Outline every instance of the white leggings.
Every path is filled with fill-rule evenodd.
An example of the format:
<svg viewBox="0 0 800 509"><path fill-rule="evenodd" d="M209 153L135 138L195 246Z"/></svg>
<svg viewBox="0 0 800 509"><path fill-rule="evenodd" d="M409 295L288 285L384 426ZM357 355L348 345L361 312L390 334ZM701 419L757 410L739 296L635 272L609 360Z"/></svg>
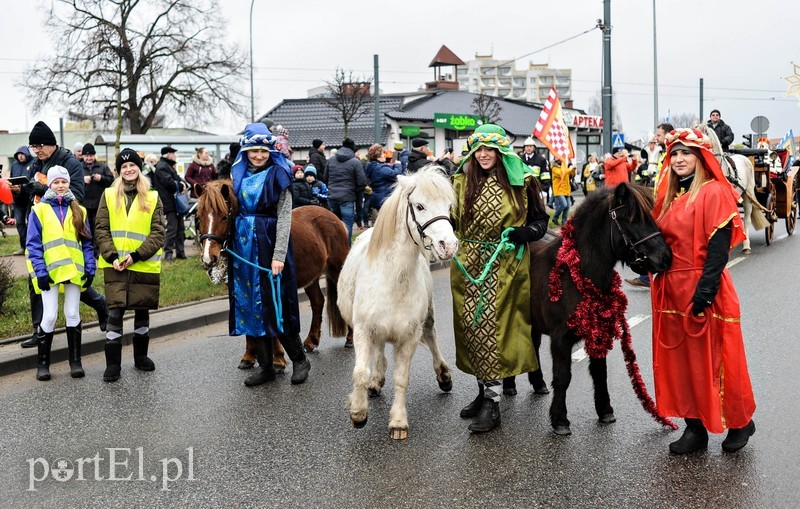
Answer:
<svg viewBox="0 0 800 509"><path fill-rule="evenodd" d="M55 284L48 290L42 292L43 315L40 325L43 332L49 333L54 330L58 312L59 285ZM73 283L64 283L64 312L66 320L66 326L71 327L77 326L80 322L80 313L79 311L81 288Z"/></svg>

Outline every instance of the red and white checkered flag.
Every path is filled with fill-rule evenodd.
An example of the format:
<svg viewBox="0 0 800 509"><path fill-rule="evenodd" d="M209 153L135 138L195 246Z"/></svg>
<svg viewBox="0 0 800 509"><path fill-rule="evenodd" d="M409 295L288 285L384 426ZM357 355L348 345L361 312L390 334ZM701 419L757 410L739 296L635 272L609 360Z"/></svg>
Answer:
<svg viewBox="0 0 800 509"><path fill-rule="evenodd" d="M556 88L552 87L545 102L543 109L533 131L532 135L541 141L555 157L566 164L575 154L573 145L568 133L568 129L562 115L561 107Z"/></svg>

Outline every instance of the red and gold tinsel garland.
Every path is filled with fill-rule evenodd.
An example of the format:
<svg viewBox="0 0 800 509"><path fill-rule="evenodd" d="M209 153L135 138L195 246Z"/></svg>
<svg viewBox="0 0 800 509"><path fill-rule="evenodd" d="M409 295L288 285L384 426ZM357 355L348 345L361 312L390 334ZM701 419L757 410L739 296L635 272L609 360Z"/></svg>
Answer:
<svg viewBox="0 0 800 509"><path fill-rule="evenodd" d="M655 403L648 392L639 370L625 313L628 305L627 298L621 288L621 276L615 271L613 276L611 286L608 292L602 291L587 277L580 271L580 254L574 242L574 227L571 217L561 229L562 243L557 254L556 263L550 274L549 288L551 301L555 302L561 299L563 290L561 284L562 275L568 270L572 280L582 297L567 322L568 327L584 340L584 347L588 355L593 358L605 358L613 347L613 343L616 338L620 338L627 370L634 390L643 407L656 421L665 426L677 429L677 425L670 419L659 415Z"/></svg>

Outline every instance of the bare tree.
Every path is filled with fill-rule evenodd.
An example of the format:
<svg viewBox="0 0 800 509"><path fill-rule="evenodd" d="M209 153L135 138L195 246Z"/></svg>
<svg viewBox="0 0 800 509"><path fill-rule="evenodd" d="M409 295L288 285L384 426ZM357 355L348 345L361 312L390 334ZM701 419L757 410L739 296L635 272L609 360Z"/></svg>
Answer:
<svg viewBox="0 0 800 509"><path fill-rule="evenodd" d="M225 30L216 0L52 0L45 24L47 30L58 43L58 54L38 62L27 72L21 85L33 95L35 111L53 107L54 101L61 101L61 106L103 120L115 119L120 114L129 125L132 134L144 134L162 118L179 116L190 125L198 125L213 116L215 107L224 106L244 115L244 96L238 89L235 80L243 76L244 53L219 41Z"/></svg>
<svg viewBox="0 0 800 509"><path fill-rule="evenodd" d="M699 120L696 114L692 113L679 113L677 114L670 114L669 122L673 127L678 128L688 128L693 127L698 124ZM663 118L659 119L662 123L667 121Z"/></svg>
<svg viewBox="0 0 800 509"><path fill-rule="evenodd" d="M472 103L473 111L482 118L485 123L495 123L503 119L500 115L502 107L496 99L492 96L480 93L473 99Z"/></svg>
<svg viewBox="0 0 800 509"><path fill-rule="evenodd" d="M333 79L325 81L329 95L323 99L329 107L337 111L338 117L331 117L336 121L342 120L345 138L349 137L349 126L367 111L366 105L371 99L370 90L372 82L372 77L355 75L352 70L345 70L337 67Z"/></svg>
<svg viewBox="0 0 800 509"><path fill-rule="evenodd" d="M622 122L618 112L616 96L616 92L612 92L612 130L620 132L624 131ZM601 91L599 91L591 98L589 106L586 111L591 115L602 116L602 106Z"/></svg>

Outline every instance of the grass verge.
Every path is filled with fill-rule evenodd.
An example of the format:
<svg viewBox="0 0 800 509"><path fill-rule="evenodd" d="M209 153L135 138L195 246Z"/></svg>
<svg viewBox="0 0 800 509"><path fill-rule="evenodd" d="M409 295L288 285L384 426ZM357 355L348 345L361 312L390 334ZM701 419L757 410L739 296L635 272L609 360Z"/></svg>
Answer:
<svg viewBox="0 0 800 509"><path fill-rule="evenodd" d="M211 283L197 256L188 259L162 263L162 268L159 301L160 308L228 294L225 285L215 285ZM30 306L27 278L17 278L9 291L0 318L0 337L8 338L32 333ZM82 322L97 321L97 316L93 309L82 303L80 309ZM103 274L100 270L92 285L99 293L104 294ZM56 328L64 326L63 308L60 307Z"/></svg>

